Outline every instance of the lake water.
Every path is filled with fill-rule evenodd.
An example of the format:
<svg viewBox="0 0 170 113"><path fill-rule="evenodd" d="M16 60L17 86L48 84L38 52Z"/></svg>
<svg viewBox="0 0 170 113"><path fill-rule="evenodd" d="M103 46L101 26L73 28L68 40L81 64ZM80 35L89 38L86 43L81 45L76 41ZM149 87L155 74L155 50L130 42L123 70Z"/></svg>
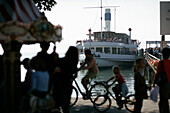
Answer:
<svg viewBox="0 0 170 113"><path fill-rule="evenodd" d="M134 75L132 71L132 67L129 68L128 66L126 69L124 68L119 69L121 70L121 73L125 80L127 84L129 91L130 94L134 93ZM106 81L112 77L113 77L112 68L112 67L109 68L101 69L100 68L99 73L97 77L92 80L94 81ZM79 85L83 92L85 91L81 84L81 79L85 76L86 72L87 71L80 71L78 74L78 78L76 79Z"/></svg>

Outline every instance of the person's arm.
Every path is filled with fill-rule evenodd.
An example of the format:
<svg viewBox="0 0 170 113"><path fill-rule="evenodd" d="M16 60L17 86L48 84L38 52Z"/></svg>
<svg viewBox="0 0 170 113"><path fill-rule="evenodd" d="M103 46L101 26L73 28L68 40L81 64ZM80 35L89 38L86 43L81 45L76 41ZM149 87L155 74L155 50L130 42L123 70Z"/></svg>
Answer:
<svg viewBox="0 0 170 113"><path fill-rule="evenodd" d="M157 82L155 80L157 79L159 74L161 70L161 61L159 61L157 68L157 72L156 73L154 82L153 86L155 86L155 82Z"/></svg>
<svg viewBox="0 0 170 113"><path fill-rule="evenodd" d="M139 79L140 74L139 76L140 73L139 72L135 73L134 80L135 80L134 84L134 88L136 92L139 88L139 87L140 81L139 83L140 79L139 81L140 77Z"/></svg>
<svg viewBox="0 0 170 113"><path fill-rule="evenodd" d="M77 65L75 65L73 69L73 77L74 79L77 78L79 69L78 70Z"/></svg>
<svg viewBox="0 0 170 113"><path fill-rule="evenodd" d="M106 81L107 83L114 79L116 77L111 77L110 79Z"/></svg>
<svg viewBox="0 0 170 113"><path fill-rule="evenodd" d="M32 93L36 88L36 81L37 77L36 79L36 73L34 72L33 74L32 72L32 76L31 87L28 92L28 94Z"/></svg>
<svg viewBox="0 0 170 113"><path fill-rule="evenodd" d="M89 65L84 67L83 70L86 70L91 68L92 67L93 67L94 62L95 64L95 60L93 58L89 63Z"/></svg>
<svg viewBox="0 0 170 113"><path fill-rule="evenodd" d="M119 78L119 75L116 75L116 79L114 80L112 84L109 85L109 87L115 84L116 80L117 82Z"/></svg>
<svg viewBox="0 0 170 113"><path fill-rule="evenodd" d="M87 62L86 60L88 59L85 59L85 63L84 61L82 65L81 65L79 69L80 69L80 70L84 68Z"/></svg>
<svg viewBox="0 0 170 113"><path fill-rule="evenodd" d="M32 90L36 89L36 76L37 75L33 74L32 79L32 87L31 85Z"/></svg>

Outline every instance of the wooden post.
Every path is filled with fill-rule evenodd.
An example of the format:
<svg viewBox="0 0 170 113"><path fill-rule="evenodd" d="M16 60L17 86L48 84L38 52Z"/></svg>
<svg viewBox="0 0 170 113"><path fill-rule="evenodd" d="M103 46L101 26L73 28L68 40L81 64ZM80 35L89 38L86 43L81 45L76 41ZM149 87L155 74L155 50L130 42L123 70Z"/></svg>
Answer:
<svg viewBox="0 0 170 113"><path fill-rule="evenodd" d="M164 46L164 44L163 44L165 40L165 35L162 35L161 40L161 52L163 50ZM163 56L161 54L161 60L163 60Z"/></svg>
<svg viewBox="0 0 170 113"><path fill-rule="evenodd" d="M4 50L2 65L3 65L3 84L3 108L4 113L16 113L17 111L17 110L21 96L20 97L21 92L20 81L20 55L21 57L20 51L22 44L19 43L15 41L11 41L10 43L3 43L2 46Z"/></svg>

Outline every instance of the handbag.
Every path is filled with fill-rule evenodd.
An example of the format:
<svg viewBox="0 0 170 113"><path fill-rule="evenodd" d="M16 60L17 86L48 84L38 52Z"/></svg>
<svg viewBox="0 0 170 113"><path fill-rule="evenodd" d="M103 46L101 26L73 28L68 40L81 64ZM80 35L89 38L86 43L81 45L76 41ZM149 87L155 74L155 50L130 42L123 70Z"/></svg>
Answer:
<svg viewBox="0 0 170 113"><path fill-rule="evenodd" d="M158 100L159 88L160 87L156 86L153 88L152 89L150 92L150 99L155 102L159 101Z"/></svg>
<svg viewBox="0 0 170 113"><path fill-rule="evenodd" d="M164 69L164 64L162 60L161 62L161 70L159 74L158 75L157 80L156 78L156 83L158 86L162 86L166 84L167 82L167 77L166 73Z"/></svg>

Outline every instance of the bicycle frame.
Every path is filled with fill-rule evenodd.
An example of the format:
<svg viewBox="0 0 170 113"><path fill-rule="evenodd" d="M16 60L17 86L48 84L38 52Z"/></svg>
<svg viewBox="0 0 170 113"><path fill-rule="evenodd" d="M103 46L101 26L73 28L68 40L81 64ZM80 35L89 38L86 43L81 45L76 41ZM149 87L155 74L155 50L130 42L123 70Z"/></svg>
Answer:
<svg viewBox="0 0 170 113"><path fill-rule="evenodd" d="M102 84L106 87L107 93L107 95L110 95L115 101L116 99L112 94L109 89L111 86L107 85L109 84L105 82L98 82Z"/></svg>
<svg viewBox="0 0 170 113"><path fill-rule="evenodd" d="M73 80L77 88L81 95L83 95L83 93L80 88L76 80L75 79Z"/></svg>
<svg viewBox="0 0 170 113"><path fill-rule="evenodd" d="M85 93L83 93L78 84L76 80L74 78L73 80L78 90L83 97L83 94ZM91 83L92 80L89 80L90 82ZM91 85L92 84L89 84L90 87Z"/></svg>
<svg viewBox="0 0 170 113"><path fill-rule="evenodd" d="M114 94L111 93L111 91L109 91L109 89L111 86L108 87L108 83L104 84L102 85L104 85L108 88L106 89L107 91L107 95L110 95L115 101L116 99L116 97L112 95ZM128 97L128 95L132 95L134 94L129 94L124 98ZM106 86L106 84L107 84L107 85Z"/></svg>
<svg viewBox="0 0 170 113"><path fill-rule="evenodd" d="M112 86L108 87L106 86L108 88L107 91L108 95L110 95L115 101L116 99L115 95L114 97L113 95L109 90L109 88Z"/></svg>

